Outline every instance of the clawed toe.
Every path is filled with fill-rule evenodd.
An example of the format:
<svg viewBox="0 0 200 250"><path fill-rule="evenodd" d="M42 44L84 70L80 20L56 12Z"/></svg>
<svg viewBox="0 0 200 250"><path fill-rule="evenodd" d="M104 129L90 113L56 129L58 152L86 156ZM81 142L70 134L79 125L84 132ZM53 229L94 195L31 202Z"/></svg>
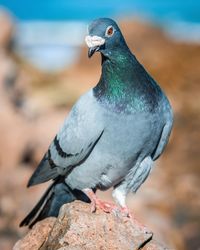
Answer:
<svg viewBox="0 0 200 250"><path fill-rule="evenodd" d="M96 204L98 208L99 208L105 212L107 213L111 213L117 209L117 206L114 204L107 202L99 200L97 200Z"/></svg>
<svg viewBox="0 0 200 250"><path fill-rule="evenodd" d="M132 218L132 216L128 208L126 207L122 207L120 210L122 216L125 217Z"/></svg>
<svg viewBox="0 0 200 250"><path fill-rule="evenodd" d="M90 189L86 189L84 190L83 190L90 199L91 201L91 212L95 212L97 208L98 208L102 210L107 213L111 213L118 208L117 207L115 204L105 201L103 201L96 197L95 193L91 190Z"/></svg>

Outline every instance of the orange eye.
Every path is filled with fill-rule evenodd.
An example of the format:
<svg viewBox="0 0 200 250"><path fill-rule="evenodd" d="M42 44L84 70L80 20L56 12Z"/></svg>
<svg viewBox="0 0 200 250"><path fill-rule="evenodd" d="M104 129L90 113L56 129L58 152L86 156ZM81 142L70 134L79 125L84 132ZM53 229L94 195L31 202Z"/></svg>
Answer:
<svg viewBox="0 0 200 250"><path fill-rule="evenodd" d="M109 26L106 31L106 35L110 37L111 36L113 35L114 31L114 30L112 26Z"/></svg>

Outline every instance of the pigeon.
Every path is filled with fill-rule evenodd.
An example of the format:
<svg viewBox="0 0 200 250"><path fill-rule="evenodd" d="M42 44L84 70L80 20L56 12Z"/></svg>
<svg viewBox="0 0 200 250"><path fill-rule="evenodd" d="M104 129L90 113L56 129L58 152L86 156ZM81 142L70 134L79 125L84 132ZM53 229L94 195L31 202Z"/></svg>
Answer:
<svg viewBox="0 0 200 250"><path fill-rule="evenodd" d="M88 34L85 39L88 49L89 59L96 52L101 53L101 66L102 70L100 78L96 86L81 96L72 108L63 125L55 137L37 168L28 182L28 187L52 180L54 181L38 203L22 222L20 226L28 225L32 226L38 221L49 216L57 216L62 204L78 199L87 202L91 202L92 212L98 207L106 212L110 212L117 207L127 216L131 215L126 204L126 195L131 192L135 193L151 172L154 163L163 152L168 142L173 123L173 113L169 100L156 82L139 62L129 49L117 23L113 20L108 18L100 18L91 22L88 28ZM96 196L96 190L107 190L113 188L112 195L116 204L109 203L101 200Z"/></svg>

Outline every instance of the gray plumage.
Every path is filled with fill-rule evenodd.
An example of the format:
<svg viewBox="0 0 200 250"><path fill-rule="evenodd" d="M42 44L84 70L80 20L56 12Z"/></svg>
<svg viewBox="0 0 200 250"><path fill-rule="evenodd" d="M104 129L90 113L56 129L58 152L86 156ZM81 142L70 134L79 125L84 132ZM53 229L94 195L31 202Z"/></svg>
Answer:
<svg viewBox="0 0 200 250"><path fill-rule="evenodd" d="M101 77L96 87L90 90L79 99L72 109L50 146L42 161L29 181L28 186L32 186L62 176L65 183L72 190L76 189L81 190L89 188L94 189L106 190L111 187L114 187L113 196L121 206L125 206L125 197L131 191L135 192L145 180L151 171L154 162L162 153L168 141L172 126L173 120L172 110L167 98L161 89L140 64L128 48L119 28L115 22L111 19L103 18L94 21L89 28L89 35L104 38L105 43L92 48L92 54L96 51L100 51L102 55L102 72ZM109 37L106 32L109 26L113 27L113 34Z"/></svg>

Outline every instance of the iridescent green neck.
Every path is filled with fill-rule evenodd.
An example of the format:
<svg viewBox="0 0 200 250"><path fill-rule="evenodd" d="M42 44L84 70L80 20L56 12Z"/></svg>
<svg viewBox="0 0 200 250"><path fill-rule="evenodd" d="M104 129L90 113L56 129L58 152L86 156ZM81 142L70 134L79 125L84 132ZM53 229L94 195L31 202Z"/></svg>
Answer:
<svg viewBox="0 0 200 250"><path fill-rule="evenodd" d="M139 103L136 99L135 83L133 78L135 61L136 60L129 50L121 51L112 52L109 59L102 56L102 72L101 77L98 84L94 89L94 93L97 98L105 103L110 104L115 107L115 109L120 111L127 109L127 104L129 107L139 105L136 103Z"/></svg>
<svg viewBox="0 0 200 250"><path fill-rule="evenodd" d="M137 60L134 55L132 55L129 49L125 48L119 51L120 50L113 51L109 54L109 58L102 56L102 73L99 81L96 87L93 89L94 95L100 103L108 108L109 108L116 112L133 113L131 112L150 110L154 109L154 104L156 104L152 100L156 100L156 96L160 90L157 85L140 64Z"/></svg>

